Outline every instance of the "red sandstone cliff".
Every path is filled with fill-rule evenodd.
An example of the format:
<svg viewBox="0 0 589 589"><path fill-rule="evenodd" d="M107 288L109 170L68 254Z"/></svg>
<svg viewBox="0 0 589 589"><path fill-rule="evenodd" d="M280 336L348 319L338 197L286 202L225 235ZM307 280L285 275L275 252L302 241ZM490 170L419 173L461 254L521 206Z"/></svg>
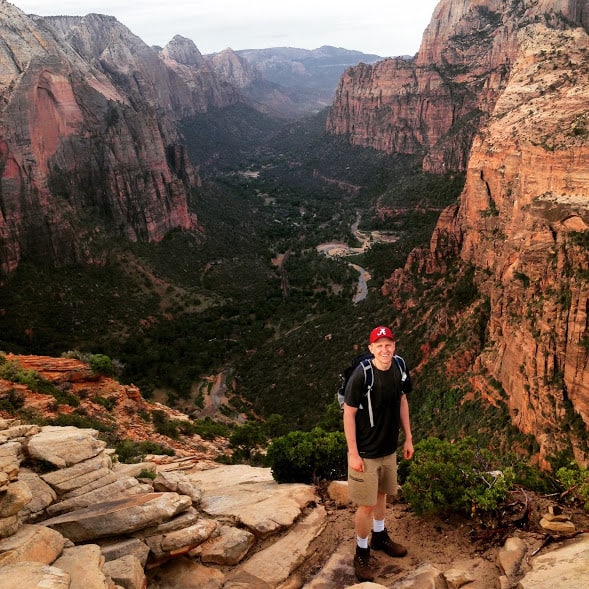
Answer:
<svg viewBox="0 0 589 589"><path fill-rule="evenodd" d="M193 112L191 91L175 72L165 66L156 53L113 18L96 15L81 17L29 18L14 6L3 2L0 6L0 32L3 42L0 50L0 276L13 272L24 256L34 256L55 263L78 261L96 261L94 245L117 235L134 240L158 241L173 228L192 229L197 221L188 208L188 193L198 180L179 141L173 119L176 113Z"/></svg>
<svg viewBox="0 0 589 589"><path fill-rule="evenodd" d="M469 149L476 131L492 110L505 85L518 51L518 31L528 23L539 20L557 28L567 28L571 22L584 23L588 17L587 2L574 0L542 1L480 0L441 0L435 10L430 24L425 31L419 53L412 59L388 59L373 65L362 65L347 70L341 79L327 123L328 132L347 136L352 144L370 147L390 153L423 154L424 169L438 173L466 169Z"/></svg>
<svg viewBox="0 0 589 589"><path fill-rule="evenodd" d="M473 389L492 403L507 403L512 422L524 433L533 434L540 446L540 461L571 446L580 464L589 461L586 443L589 420L589 240L589 119L587 113L589 78L589 36L582 26L561 30L539 18L539 22L520 28L511 49L510 72L489 113L488 120L475 137L468 162L466 184L458 205L442 213L427 252L414 252L404 271L397 271L385 285L384 293L396 300L411 292L411 269L417 267L425 274L444 271L447 261L456 255L475 267L475 283L491 303L487 342L468 368ZM588 2L563 2L561 8L577 9L580 23L587 14ZM435 56L434 44L423 42L422 51ZM507 396L503 400L492 381L499 382ZM461 2L441 2L439 8L465 4Z"/></svg>

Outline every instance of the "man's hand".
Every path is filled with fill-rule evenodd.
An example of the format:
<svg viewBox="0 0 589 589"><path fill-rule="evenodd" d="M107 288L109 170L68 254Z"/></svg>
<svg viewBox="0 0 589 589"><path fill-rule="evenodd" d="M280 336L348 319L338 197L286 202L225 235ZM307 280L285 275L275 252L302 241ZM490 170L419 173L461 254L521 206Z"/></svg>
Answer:
<svg viewBox="0 0 589 589"><path fill-rule="evenodd" d="M354 455L350 454L348 456L348 461L349 467L353 470L360 472L364 472L365 468L364 467L364 462L361 457L357 454Z"/></svg>
<svg viewBox="0 0 589 589"><path fill-rule="evenodd" d="M403 453L404 459L409 460L411 459L414 453L414 448L411 440L407 440L404 442Z"/></svg>

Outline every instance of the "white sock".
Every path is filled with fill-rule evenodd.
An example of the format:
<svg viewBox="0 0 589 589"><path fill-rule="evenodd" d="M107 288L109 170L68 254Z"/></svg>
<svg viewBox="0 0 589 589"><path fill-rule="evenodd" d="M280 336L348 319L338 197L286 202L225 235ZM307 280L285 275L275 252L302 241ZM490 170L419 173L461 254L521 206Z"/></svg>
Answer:
<svg viewBox="0 0 589 589"><path fill-rule="evenodd" d="M384 519L382 520L373 520L373 531L376 532L381 532L385 530L385 523Z"/></svg>
<svg viewBox="0 0 589 589"><path fill-rule="evenodd" d="M357 544L359 548L367 549L368 547L368 538L363 538L357 537Z"/></svg>

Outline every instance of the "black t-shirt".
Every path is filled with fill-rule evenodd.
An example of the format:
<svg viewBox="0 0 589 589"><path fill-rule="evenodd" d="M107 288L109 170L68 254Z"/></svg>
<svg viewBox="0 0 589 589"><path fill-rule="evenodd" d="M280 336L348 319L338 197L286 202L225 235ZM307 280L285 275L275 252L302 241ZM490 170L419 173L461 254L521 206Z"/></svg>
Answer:
<svg viewBox="0 0 589 589"><path fill-rule="evenodd" d="M412 391L411 381L408 372L406 379L402 383L401 372L397 363L394 359L390 368L385 371L380 370L373 365L374 383L371 393L371 401L374 423L374 427L371 427L366 392L364 373L362 366L357 366L346 385L345 394L345 404L359 409L356 414L356 438L358 451L361 457L368 458L379 458L393 453L397 449L400 426L400 403L402 395Z"/></svg>

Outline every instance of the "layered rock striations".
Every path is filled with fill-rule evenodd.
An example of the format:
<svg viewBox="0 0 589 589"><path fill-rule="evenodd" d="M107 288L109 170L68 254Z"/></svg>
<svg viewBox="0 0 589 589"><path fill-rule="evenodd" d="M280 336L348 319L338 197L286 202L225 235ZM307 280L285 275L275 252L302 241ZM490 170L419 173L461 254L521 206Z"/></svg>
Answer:
<svg viewBox="0 0 589 589"><path fill-rule="evenodd" d="M420 50L413 59L388 59L373 65L362 64L346 71L341 79L327 123L328 132L347 136L351 143L391 153L421 154L424 158L424 169L437 173L466 169L469 151L474 135L491 111L506 85L510 70L518 51L518 31L528 23L539 20L557 28L566 28L571 23L586 22L586 2L567 1L551 2L499 0L441 0L433 14L431 23L425 30Z"/></svg>
<svg viewBox="0 0 589 589"><path fill-rule="evenodd" d="M158 58L157 54L113 18L101 16L39 18L26 16L14 6L3 2L0 6L0 26L3 42L0 48L0 175L0 275L8 275L27 256L45 260L49 263L96 262L97 245L115 236L135 240L159 241L173 228L190 229L196 227L196 219L188 207L188 194L199 179L190 165L175 128L174 113L193 112L190 88Z"/></svg>
<svg viewBox="0 0 589 589"><path fill-rule="evenodd" d="M587 108L589 77L589 37L583 26L560 30L539 22L522 28L517 34L517 49L504 90L498 97L488 119L475 138L468 163L465 187L458 205L450 208L441 216L431 241L430 251L417 264L428 273L444 270L446 261L456 254L475 268L475 283L491 304L486 346L474 362L471 382L475 390L496 403L507 403L512 422L522 431L535 437L540 447L539 457L544 465L561 450L572 449L579 463L587 464L587 429L589 425L589 347L588 343L589 269L589 119ZM385 286L386 294L397 297L404 273L398 272ZM504 399L491 382L499 382L506 395ZM580 3L564 3L579 10Z"/></svg>

